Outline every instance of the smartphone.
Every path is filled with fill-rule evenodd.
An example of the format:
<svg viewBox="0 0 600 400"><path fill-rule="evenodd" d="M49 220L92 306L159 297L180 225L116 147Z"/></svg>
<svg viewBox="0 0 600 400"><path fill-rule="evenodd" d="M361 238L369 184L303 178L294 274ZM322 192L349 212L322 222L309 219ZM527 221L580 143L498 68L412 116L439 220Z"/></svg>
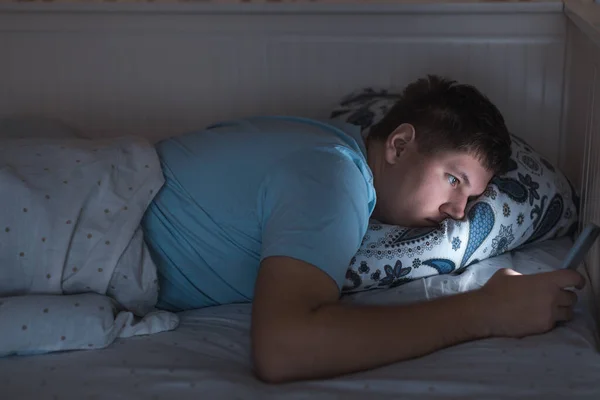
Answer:
<svg viewBox="0 0 600 400"><path fill-rule="evenodd" d="M589 223L584 229L579 236L563 261L561 268L576 270L581 263L592 246L600 234L600 227L593 223Z"/></svg>

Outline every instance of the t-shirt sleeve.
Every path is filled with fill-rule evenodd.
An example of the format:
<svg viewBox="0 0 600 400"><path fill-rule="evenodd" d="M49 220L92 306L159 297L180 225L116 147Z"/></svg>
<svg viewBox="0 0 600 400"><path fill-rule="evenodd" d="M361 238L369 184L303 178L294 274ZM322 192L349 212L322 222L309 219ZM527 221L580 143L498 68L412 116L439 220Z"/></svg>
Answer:
<svg viewBox="0 0 600 400"><path fill-rule="evenodd" d="M261 261L269 256L286 256L312 264L330 276L342 290L350 260L359 248L367 229L370 213L368 184L357 165L349 158L334 152L312 151L299 154L280 163L265 180L262 192L262 203L259 208L262 212L262 221L263 225Z"/></svg>

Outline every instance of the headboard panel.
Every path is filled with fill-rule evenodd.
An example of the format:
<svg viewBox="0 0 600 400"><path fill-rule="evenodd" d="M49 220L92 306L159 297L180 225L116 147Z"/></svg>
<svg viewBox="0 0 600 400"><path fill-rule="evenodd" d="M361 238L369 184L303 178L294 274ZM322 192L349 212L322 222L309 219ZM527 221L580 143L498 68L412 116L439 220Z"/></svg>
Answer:
<svg viewBox="0 0 600 400"><path fill-rule="evenodd" d="M0 5L0 53L5 61L0 62L0 115L31 113L63 118L93 136L142 135L155 139L202 127L217 120L247 115L272 113L325 116L342 94L364 86L398 88L427 73L443 74L478 86L499 106L512 130L527 139L550 160L558 161L565 36L565 21L560 3L412 4L357 6L338 4L290 6L263 4L255 8L240 4L229 7L206 4L178 4L162 7L150 4L129 4L122 7L111 3L89 6L79 4L43 5L33 8L22 4Z"/></svg>
<svg viewBox="0 0 600 400"><path fill-rule="evenodd" d="M570 0L567 4L568 26L567 55L564 128L560 166L581 193L580 228L590 221L600 225L600 69L600 29L592 21L600 21L600 5ZM595 246L588 254L585 261L591 288L591 306L596 308L597 323L600 329L600 243L596 242Z"/></svg>

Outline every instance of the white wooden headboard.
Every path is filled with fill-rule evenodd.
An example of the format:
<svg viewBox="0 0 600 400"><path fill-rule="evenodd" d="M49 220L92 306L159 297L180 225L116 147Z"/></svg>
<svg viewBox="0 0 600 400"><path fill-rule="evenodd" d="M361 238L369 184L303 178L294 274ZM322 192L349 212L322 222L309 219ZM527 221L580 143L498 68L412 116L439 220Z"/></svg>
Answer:
<svg viewBox="0 0 600 400"><path fill-rule="evenodd" d="M521 135L552 161L558 161L566 26L561 2L446 4L348 4L332 3L276 4L211 4L201 3L149 4L145 3L56 4L40 2L33 4L0 4L0 115L31 113L63 118L93 136L136 134L156 139L194 129L222 119L253 114L293 114L311 116L327 115L338 99L349 91L366 86L398 88L427 73L441 74L476 85L499 106L513 132Z"/></svg>

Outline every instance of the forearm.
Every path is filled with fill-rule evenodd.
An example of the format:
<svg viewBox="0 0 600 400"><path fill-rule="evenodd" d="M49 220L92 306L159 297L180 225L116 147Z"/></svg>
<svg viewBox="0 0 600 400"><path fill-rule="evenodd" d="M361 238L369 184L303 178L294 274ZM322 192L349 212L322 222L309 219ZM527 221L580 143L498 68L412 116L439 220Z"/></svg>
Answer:
<svg viewBox="0 0 600 400"><path fill-rule="evenodd" d="M330 376L358 371L424 355L439 349L463 342L489 336L489 330L485 321L487 313L479 292L475 291L416 304L397 306L356 306L337 303L322 306L311 312L278 323L277 335L273 335L270 345L277 353L277 358L284 364L278 369L282 374L274 380L280 381Z"/></svg>

